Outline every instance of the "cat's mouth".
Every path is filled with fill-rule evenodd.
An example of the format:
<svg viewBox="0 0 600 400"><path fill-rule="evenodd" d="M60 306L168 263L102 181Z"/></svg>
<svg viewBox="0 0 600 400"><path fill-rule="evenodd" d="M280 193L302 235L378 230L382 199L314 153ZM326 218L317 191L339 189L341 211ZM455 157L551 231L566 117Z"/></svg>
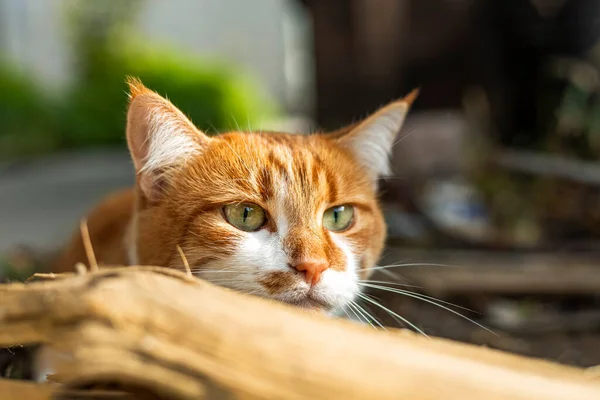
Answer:
<svg viewBox="0 0 600 400"><path fill-rule="evenodd" d="M332 305L326 302L321 300L315 296L309 293L304 298L300 299L289 299L281 300L283 302L297 307L314 311L320 311L324 312L329 311L334 307Z"/></svg>

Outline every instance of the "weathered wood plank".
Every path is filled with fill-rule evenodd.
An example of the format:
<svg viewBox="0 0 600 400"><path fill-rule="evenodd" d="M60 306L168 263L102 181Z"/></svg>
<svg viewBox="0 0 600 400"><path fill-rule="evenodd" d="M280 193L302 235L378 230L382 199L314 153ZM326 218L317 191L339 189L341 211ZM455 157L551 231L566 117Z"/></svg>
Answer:
<svg viewBox="0 0 600 400"><path fill-rule="evenodd" d="M0 345L9 346L20 342L23 336L37 342L44 342L73 355L59 366L56 380L74 388L82 384L104 384L112 382L133 386L173 399L228 397L251 399L424 399L571 399L600 399L600 381L591 379L583 370L440 339L428 339L403 331L376 331L368 327L302 311L296 308L227 290L171 271L162 274L142 268L130 267L61 279L0 287ZM19 324L19 331L10 328L15 322Z"/></svg>

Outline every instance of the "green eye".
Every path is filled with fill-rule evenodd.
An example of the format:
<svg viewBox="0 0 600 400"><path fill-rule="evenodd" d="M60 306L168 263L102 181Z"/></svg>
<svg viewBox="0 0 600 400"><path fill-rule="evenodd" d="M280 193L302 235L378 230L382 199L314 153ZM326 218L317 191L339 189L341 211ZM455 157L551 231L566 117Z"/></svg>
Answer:
<svg viewBox="0 0 600 400"><path fill-rule="evenodd" d="M328 229L332 231L342 231L348 228L352 223L354 214L354 210L352 206L348 205L339 205L326 210L323 216L323 225Z"/></svg>
<svg viewBox="0 0 600 400"><path fill-rule="evenodd" d="M226 219L230 224L239 229L245 231L253 231L257 230L264 225L266 219L265 212L262 208L257 205L249 203L243 203L239 204L232 204L224 207L224 212Z"/></svg>

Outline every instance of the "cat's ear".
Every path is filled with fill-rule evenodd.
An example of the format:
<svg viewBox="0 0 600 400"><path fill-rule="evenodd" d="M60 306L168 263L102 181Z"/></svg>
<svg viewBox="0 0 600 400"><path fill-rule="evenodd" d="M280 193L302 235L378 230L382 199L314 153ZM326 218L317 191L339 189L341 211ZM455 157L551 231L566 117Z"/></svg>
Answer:
<svg viewBox="0 0 600 400"><path fill-rule="evenodd" d="M358 162L368 171L370 176L375 180L390 173L390 155L398 134L402 127L406 116L412 104L418 95L420 89L415 89L406 96L381 108L362 121L343 128L331 133L331 137L340 145L349 150Z"/></svg>
<svg viewBox="0 0 600 400"><path fill-rule="evenodd" d="M170 102L153 91L147 88L137 78L127 78L129 88L130 98L127 116L126 136L129 149L138 178L139 185L146 198L151 201L157 201L172 177L174 171L179 170L188 158L201 153L210 140L207 136L197 129L187 117Z"/></svg>

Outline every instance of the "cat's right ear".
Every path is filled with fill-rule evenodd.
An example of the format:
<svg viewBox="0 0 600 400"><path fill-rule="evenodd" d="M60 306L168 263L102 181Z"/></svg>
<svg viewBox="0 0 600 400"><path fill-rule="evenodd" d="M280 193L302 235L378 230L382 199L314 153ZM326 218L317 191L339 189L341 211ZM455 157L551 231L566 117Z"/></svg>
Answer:
<svg viewBox="0 0 600 400"><path fill-rule="evenodd" d="M419 94L419 90L415 89L402 99L393 102L381 108L363 120L326 135L339 145L347 150L364 169L374 182L390 173L391 169L389 156L396 141L397 136L403 125L406 116L413 103Z"/></svg>
<svg viewBox="0 0 600 400"><path fill-rule="evenodd" d="M129 87L130 101L127 116L126 136L129 149L135 168L141 190L150 203L158 201L170 183L174 172L180 169L190 157L200 154L211 139L196 128L188 118L170 102L153 91L147 88L137 78L128 78L127 82Z"/></svg>

